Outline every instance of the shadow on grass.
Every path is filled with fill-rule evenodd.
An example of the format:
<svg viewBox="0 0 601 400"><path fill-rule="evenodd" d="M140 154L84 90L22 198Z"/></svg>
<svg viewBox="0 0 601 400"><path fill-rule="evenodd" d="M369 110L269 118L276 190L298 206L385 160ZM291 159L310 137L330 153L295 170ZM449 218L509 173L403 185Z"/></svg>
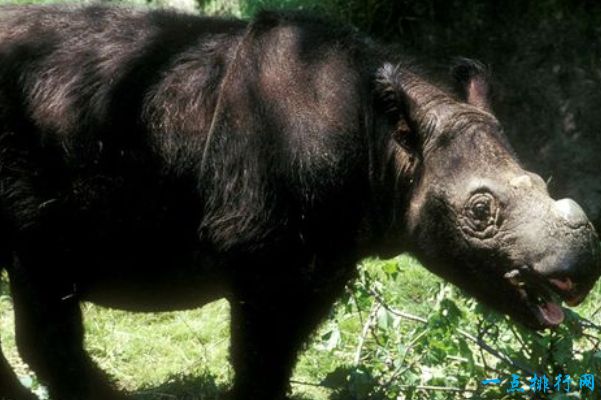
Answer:
<svg viewBox="0 0 601 400"><path fill-rule="evenodd" d="M140 400L232 400L228 395L230 387L226 384L218 383L215 376L210 374L207 374L199 376L179 375L172 376L163 383L154 387L146 387L130 393L131 399ZM293 395L289 400L313 400L299 395Z"/></svg>
<svg viewBox="0 0 601 400"><path fill-rule="evenodd" d="M175 375L168 378L165 382L153 387L144 387L136 391L130 393L132 399L141 400L226 400L229 386L217 383L215 376L208 374L198 376Z"/></svg>

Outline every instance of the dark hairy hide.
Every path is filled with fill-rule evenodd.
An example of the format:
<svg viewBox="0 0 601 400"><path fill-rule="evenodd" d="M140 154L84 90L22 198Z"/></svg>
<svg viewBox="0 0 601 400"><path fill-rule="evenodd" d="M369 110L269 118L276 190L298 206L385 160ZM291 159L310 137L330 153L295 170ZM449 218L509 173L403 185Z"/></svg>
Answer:
<svg viewBox="0 0 601 400"><path fill-rule="evenodd" d="M169 11L143 11L101 6L0 7L0 176L1 246L10 277L24 358L51 389L51 396L62 399L113 398L115 394L96 367L85 357L78 301L86 299L126 309L158 310L188 308L225 296L232 304L232 359L237 375L234 391L238 398L271 398L283 392L298 349L355 272L356 261L364 254L375 253L378 240L403 214L391 209L410 185L411 162L399 162L412 154L394 151L388 133L399 123L384 112L388 101L378 90L374 78L388 52L349 28L301 14L264 12L250 22L189 16ZM263 345L270 335L262 313L295 316L280 321L285 333ZM0 395L22 396L13 373L0 363L0 376L10 389L0 388ZM271 376L252 377L260 370ZM57 367L70 362L72 369Z"/></svg>
<svg viewBox="0 0 601 400"><path fill-rule="evenodd" d="M84 351L81 300L130 310L157 311L197 307L219 298L227 298L231 307L231 360L235 371L234 400L283 399L298 352L351 280L361 257L413 253L429 268L492 306L537 329L560 324L564 314L555 303L540 309L536 289L529 294L506 279L506 272L530 265L531 273L560 282L572 304L582 300L599 274L596 235L579 206L569 199L556 203L549 197L543 180L520 167L490 107L488 77L482 64L464 59L454 70L462 94L454 98L443 86L432 84L416 66L350 28L300 13L262 12L250 21L197 17L164 10L145 11L111 7L0 7L0 260L9 273L20 354L49 389L51 398L63 400L104 400L121 398ZM30 400L0 353L0 397Z"/></svg>
<svg viewBox="0 0 601 400"><path fill-rule="evenodd" d="M60 8L33 8L27 13L17 13L8 8L3 10L3 61L2 92L7 98L7 131L15 131L15 126L30 125L27 136L11 140L27 141L28 149L58 149L39 169L60 169L60 175L71 181L74 175L85 175L84 202L106 202L106 186L147 184L154 176L196 187L200 237L218 247L227 248L245 244L253 246L278 235L277 230L299 229L300 220L325 218L341 199L359 199L367 188L357 182L368 182L367 152L374 150L365 134L372 110L372 77L383 52L346 27L338 27L306 16L263 13L248 27L244 22L198 18L162 11L148 13L96 6L73 12ZM73 192L72 188L50 188L41 201L67 201L65 190ZM134 191L152 196L147 186ZM126 168L130 177L115 176ZM43 30L33 41L32 30ZM155 183L149 187L162 191L162 185ZM22 207L23 201L14 201L15 206ZM64 23L65 29L51 29ZM36 216L33 204L28 212ZM403 175L412 168L402 167ZM15 221L18 228L26 222ZM24 193L21 198L33 197Z"/></svg>

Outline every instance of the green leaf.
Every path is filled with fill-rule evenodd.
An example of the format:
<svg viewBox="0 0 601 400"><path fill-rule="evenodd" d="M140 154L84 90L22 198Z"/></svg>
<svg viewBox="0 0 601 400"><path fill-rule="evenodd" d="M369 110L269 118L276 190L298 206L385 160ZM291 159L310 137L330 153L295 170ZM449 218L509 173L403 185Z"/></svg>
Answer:
<svg viewBox="0 0 601 400"><path fill-rule="evenodd" d="M378 324L378 328L382 330L387 330L393 326L394 321L394 317L389 311L384 308L380 308L378 311L377 318Z"/></svg>

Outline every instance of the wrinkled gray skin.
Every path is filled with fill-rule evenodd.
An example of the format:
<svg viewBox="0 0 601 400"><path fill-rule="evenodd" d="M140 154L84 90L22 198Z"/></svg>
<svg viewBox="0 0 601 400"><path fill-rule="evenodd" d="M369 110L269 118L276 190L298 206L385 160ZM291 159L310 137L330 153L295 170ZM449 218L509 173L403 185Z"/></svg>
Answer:
<svg viewBox="0 0 601 400"><path fill-rule="evenodd" d="M599 241L594 229L581 207L571 199L554 200L549 196L546 185L541 177L522 168L502 133L500 123L490 112L486 72L476 64L458 66L456 75L464 83L466 103L459 102L411 73L399 73L389 65L382 70L382 81L404 96L398 100L405 108L408 125L421 137L423 151L419 179L413 190L406 219L411 250L427 268L462 288L483 302L509 315L518 322L535 329L557 326L563 319L563 312L559 306L562 298L571 306L579 304L594 285L601 271Z"/></svg>

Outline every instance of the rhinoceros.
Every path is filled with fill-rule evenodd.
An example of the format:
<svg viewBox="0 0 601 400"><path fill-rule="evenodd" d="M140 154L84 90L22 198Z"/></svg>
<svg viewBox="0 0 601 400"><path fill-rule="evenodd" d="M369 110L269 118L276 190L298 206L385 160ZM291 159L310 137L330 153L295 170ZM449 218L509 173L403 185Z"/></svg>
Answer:
<svg viewBox="0 0 601 400"><path fill-rule="evenodd" d="M458 92L436 83L405 57L348 27L302 13L262 12L250 21L201 17L163 10L150 11L100 6L8 6L0 8L0 259L9 276L19 352L48 389L52 400L103 400L122 398L84 351L81 300L138 312L194 308L223 297L231 303L232 361L235 375L231 397L238 399L282 399L286 395L290 374L300 349L356 273L357 263L364 257L412 254L427 268L498 311L533 329L553 328L563 321L562 299L570 306L582 302L601 272L598 237L582 209L572 199L552 200L543 178L522 168L491 109L486 69L473 60L462 60L454 70ZM34 398L19 383L2 355L0 359L0 396L18 400Z"/></svg>

